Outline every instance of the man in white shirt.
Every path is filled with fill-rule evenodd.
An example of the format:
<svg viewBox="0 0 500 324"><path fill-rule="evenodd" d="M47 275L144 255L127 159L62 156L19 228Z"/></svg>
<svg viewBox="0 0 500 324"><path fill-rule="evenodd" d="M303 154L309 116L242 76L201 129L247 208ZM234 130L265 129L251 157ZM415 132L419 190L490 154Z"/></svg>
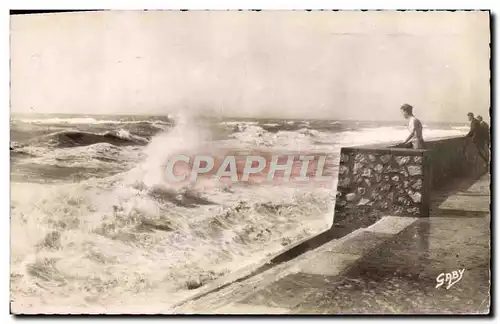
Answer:
<svg viewBox="0 0 500 324"><path fill-rule="evenodd" d="M413 108L410 104L405 104L400 107L404 118L408 120L408 129L410 133L402 145L404 147L410 147L416 149L424 149L424 143L422 135L422 125L419 119L416 118L413 114Z"/></svg>

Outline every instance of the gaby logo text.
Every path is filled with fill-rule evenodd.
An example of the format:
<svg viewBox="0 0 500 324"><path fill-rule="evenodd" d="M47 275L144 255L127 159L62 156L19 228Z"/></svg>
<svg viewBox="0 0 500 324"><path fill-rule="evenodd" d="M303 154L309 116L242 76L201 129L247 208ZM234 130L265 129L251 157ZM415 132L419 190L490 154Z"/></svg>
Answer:
<svg viewBox="0 0 500 324"><path fill-rule="evenodd" d="M447 273L442 273L438 275L436 279L437 283L436 287L434 288L438 288L446 284L446 289L452 288L451 287L462 279L465 269L460 269L462 270L458 270Z"/></svg>

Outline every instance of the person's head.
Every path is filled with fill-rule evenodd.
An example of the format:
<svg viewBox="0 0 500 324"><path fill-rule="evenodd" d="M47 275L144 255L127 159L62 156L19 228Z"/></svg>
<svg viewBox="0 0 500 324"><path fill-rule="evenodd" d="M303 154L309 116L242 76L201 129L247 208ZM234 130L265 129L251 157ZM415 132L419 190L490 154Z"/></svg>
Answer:
<svg viewBox="0 0 500 324"><path fill-rule="evenodd" d="M474 114L470 112L466 115L468 116L468 120L471 121L474 119Z"/></svg>
<svg viewBox="0 0 500 324"><path fill-rule="evenodd" d="M400 109L403 115L406 119L412 116L413 116L413 108L412 106L408 104L403 104Z"/></svg>
<svg viewBox="0 0 500 324"><path fill-rule="evenodd" d="M482 122L483 120L482 116L479 115L475 118L479 121Z"/></svg>

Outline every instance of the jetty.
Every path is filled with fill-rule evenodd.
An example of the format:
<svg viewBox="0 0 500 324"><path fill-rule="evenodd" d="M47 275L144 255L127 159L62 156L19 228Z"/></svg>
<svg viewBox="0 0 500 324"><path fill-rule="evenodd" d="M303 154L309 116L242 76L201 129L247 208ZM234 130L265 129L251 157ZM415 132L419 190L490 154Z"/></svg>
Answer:
<svg viewBox="0 0 500 324"><path fill-rule="evenodd" d="M491 283L490 173L478 157L474 146L464 136L428 141L425 150L401 149L388 144L342 148L341 153L333 225L329 230L309 239L299 242L261 263L216 280L201 288L199 293L175 305L168 313L181 314L390 314L486 314L490 313Z"/></svg>

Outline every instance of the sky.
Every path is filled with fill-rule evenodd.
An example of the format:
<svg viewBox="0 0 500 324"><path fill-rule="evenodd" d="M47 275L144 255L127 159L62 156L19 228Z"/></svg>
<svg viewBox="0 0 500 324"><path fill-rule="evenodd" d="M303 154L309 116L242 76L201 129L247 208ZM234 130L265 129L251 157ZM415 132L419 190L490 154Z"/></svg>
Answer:
<svg viewBox="0 0 500 324"><path fill-rule="evenodd" d="M415 114L424 121L465 121L467 112L472 111L488 119L490 102L489 40L489 12L464 12L260 11L109 11L11 16L11 112L111 114L168 114L182 111L200 115L244 117L351 119L362 120L401 120L399 108L404 102L413 105Z"/></svg>

